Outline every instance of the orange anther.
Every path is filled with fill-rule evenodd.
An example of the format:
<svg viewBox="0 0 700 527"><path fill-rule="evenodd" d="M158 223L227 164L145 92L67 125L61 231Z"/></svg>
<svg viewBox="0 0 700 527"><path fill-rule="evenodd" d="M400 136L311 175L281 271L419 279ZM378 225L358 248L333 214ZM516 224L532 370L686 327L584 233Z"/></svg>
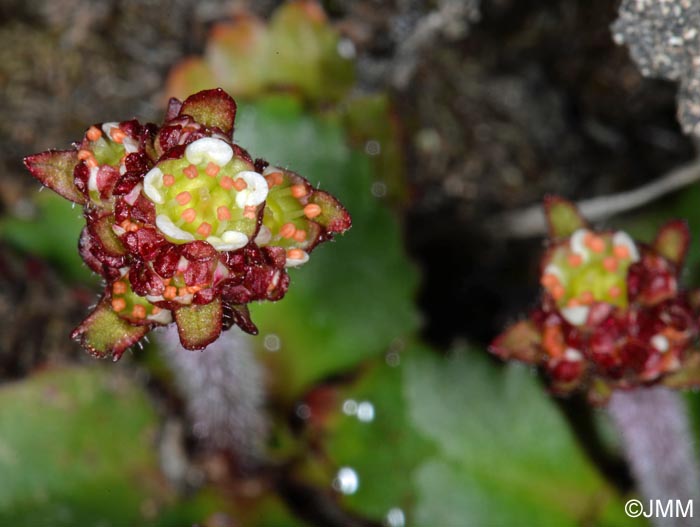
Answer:
<svg viewBox="0 0 700 527"><path fill-rule="evenodd" d="M624 245L615 245L613 249L613 253L617 258L622 259L626 259L630 257L630 252L628 247Z"/></svg>
<svg viewBox="0 0 700 527"><path fill-rule="evenodd" d="M112 307L115 312L119 312L125 309L126 307L126 301L122 298L113 298L111 303Z"/></svg>
<svg viewBox="0 0 700 527"><path fill-rule="evenodd" d="M581 303L586 304L590 304L594 302L594 297L591 291L583 291L585 292L581 293L580 298Z"/></svg>
<svg viewBox="0 0 700 527"><path fill-rule="evenodd" d="M231 219L231 213L229 209L225 206L219 206L217 209L217 218L221 221L226 221Z"/></svg>
<svg viewBox="0 0 700 527"><path fill-rule="evenodd" d="M233 183L233 187L238 191L241 191L247 188L247 183L241 178L236 178Z"/></svg>
<svg viewBox="0 0 700 527"><path fill-rule="evenodd" d="M309 204L304 207L304 213L307 218L311 219L316 217L320 215L322 211L320 206L316 204Z"/></svg>
<svg viewBox="0 0 700 527"><path fill-rule="evenodd" d="M233 179L227 176L223 176L220 181L219 183L222 188L226 190L229 190L234 187L234 183Z"/></svg>
<svg viewBox="0 0 700 527"><path fill-rule="evenodd" d="M142 319L146 318L146 310L144 306L143 305L135 304L132 310L132 316L138 319Z"/></svg>
<svg viewBox="0 0 700 527"><path fill-rule="evenodd" d="M166 286L170 285L171 281L171 278L167 278L162 280L162 283Z"/></svg>
<svg viewBox="0 0 700 527"><path fill-rule="evenodd" d="M78 159L84 161L92 157L93 157L93 155L91 151L83 149L82 149L78 151Z"/></svg>
<svg viewBox="0 0 700 527"><path fill-rule="evenodd" d="M187 287L181 287L179 288L178 289L178 296L185 296L187 293L188 295Z"/></svg>
<svg viewBox="0 0 700 527"><path fill-rule="evenodd" d="M566 347L563 334L559 326L552 325L548 325L544 327L543 336L543 348L549 355L556 358L560 357L564 354Z"/></svg>
<svg viewBox="0 0 700 527"><path fill-rule="evenodd" d="M130 232L134 232L138 231L139 227L136 223L130 222L126 230Z"/></svg>
<svg viewBox="0 0 700 527"><path fill-rule="evenodd" d="M191 194L187 191L184 191L178 194L177 194L176 198L175 198L178 204L182 206L186 205L190 202L192 198Z"/></svg>
<svg viewBox="0 0 700 527"><path fill-rule="evenodd" d="M609 296L612 298L616 298L620 296L621 292L621 290L619 286L612 286L608 291Z"/></svg>
<svg viewBox="0 0 700 527"><path fill-rule="evenodd" d="M87 138L91 141L97 141L102 135L102 131L96 127L92 126L87 130L86 134Z"/></svg>
<svg viewBox="0 0 700 527"><path fill-rule="evenodd" d="M277 185L281 185L283 183L284 179L282 173L278 172L274 172L269 174L265 177L269 187L271 188Z"/></svg>
<svg viewBox="0 0 700 527"><path fill-rule="evenodd" d="M205 169L205 173L209 176L214 177L219 173L220 169L220 167L214 163L213 162L209 162L206 167Z"/></svg>
<svg viewBox="0 0 700 527"><path fill-rule="evenodd" d="M581 265L583 261L583 259L581 255L574 253L567 255L567 260L570 266L575 268Z"/></svg>
<svg viewBox="0 0 700 527"><path fill-rule="evenodd" d="M166 299L170 300L174 299L177 295L177 288L174 286L167 286L162 296Z"/></svg>
<svg viewBox="0 0 700 527"><path fill-rule="evenodd" d="M194 208L189 208L182 212L181 216L185 221L185 222L189 223L193 222L196 218L197 214Z"/></svg>
<svg viewBox="0 0 700 527"><path fill-rule="evenodd" d="M288 251L287 252L287 257L291 259L302 259L304 256L304 251L300 249L292 249Z"/></svg>
<svg viewBox="0 0 700 527"><path fill-rule="evenodd" d="M582 305L582 302L578 299L576 298L572 298L567 301L567 307L577 307Z"/></svg>
<svg viewBox="0 0 700 527"><path fill-rule="evenodd" d="M550 292L553 298L558 301L559 300L565 295L565 290L563 286L559 284L557 284L551 288Z"/></svg>
<svg viewBox="0 0 700 527"><path fill-rule="evenodd" d="M243 216L248 219L256 219L256 207L254 206L245 206Z"/></svg>
<svg viewBox="0 0 700 527"><path fill-rule="evenodd" d="M605 243L604 239L600 237L595 235L591 235L587 240L586 244L593 252L600 253L605 250Z"/></svg>
<svg viewBox="0 0 700 527"><path fill-rule="evenodd" d="M163 177L163 182L164 186L168 187L173 185L175 183L175 179L173 175L171 174L164 174Z"/></svg>
<svg viewBox="0 0 700 527"><path fill-rule="evenodd" d="M299 184L291 186L291 195L295 198L301 198L306 196L307 194L306 187L302 184Z"/></svg>
<svg viewBox="0 0 700 527"><path fill-rule="evenodd" d="M298 242L302 242L306 240L307 235L306 231L302 230L297 230L294 235L294 239Z"/></svg>
<svg viewBox="0 0 700 527"><path fill-rule="evenodd" d="M198 285L194 285L196 286L189 286L186 288L187 292L191 294L195 294L196 293L202 289L202 287Z"/></svg>
<svg viewBox="0 0 700 527"><path fill-rule="evenodd" d="M606 257L603 261L603 268L609 272L613 272L617 270L618 266L618 260L614 257Z"/></svg>
<svg viewBox="0 0 700 527"><path fill-rule="evenodd" d="M99 166L99 164L95 157L93 155L85 160L86 165L91 168L94 168Z"/></svg>
<svg viewBox="0 0 700 527"><path fill-rule="evenodd" d="M206 238L210 235L212 230L212 226L208 223L206 222L202 222L197 229L196 232L202 236Z"/></svg>
<svg viewBox="0 0 700 527"><path fill-rule="evenodd" d="M119 281L115 281L112 287L112 290L113 294L118 295L125 294L127 291L127 287L125 282Z"/></svg>
<svg viewBox="0 0 700 527"><path fill-rule="evenodd" d="M560 284L559 279L556 275L551 273L548 273L543 275L540 281L541 285L546 288L549 289L555 286Z"/></svg>
<svg viewBox="0 0 700 527"><path fill-rule="evenodd" d="M296 231L296 227L291 223L285 223L280 229L279 233L281 237L286 238L292 238L294 235Z"/></svg>
<svg viewBox="0 0 700 527"><path fill-rule="evenodd" d="M199 174L196 166L192 164L189 165L183 169L183 174L184 172L185 176L191 179L197 178Z"/></svg>
<svg viewBox="0 0 700 527"><path fill-rule="evenodd" d="M161 312L161 308L154 306L152 309L152 314L155 315L159 314Z"/></svg>
<svg viewBox="0 0 700 527"><path fill-rule="evenodd" d="M110 136L113 141L121 144L126 137L126 133L122 130L119 128L112 128L110 131Z"/></svg>

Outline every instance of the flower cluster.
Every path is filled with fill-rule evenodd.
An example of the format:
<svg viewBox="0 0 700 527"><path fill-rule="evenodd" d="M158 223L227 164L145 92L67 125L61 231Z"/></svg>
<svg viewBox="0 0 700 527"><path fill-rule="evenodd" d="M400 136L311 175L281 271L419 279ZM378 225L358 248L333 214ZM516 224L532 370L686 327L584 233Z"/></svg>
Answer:
<svg viewBox="0 0 700 527"><path fill-rule="evenodd" d="M181 102L171 98L163 126L142 124L135 120L91 125L81 142L71 150L46 152L26 157L25 164L31 173L44 184L71 201L83 205L86 224L79 241L80 254L88 266L106 279L107 287L97 307L72 334L94 356L113 356L115 360L154 326L176 322L183 347L202 350L234 323L249 333L257 333L246 306L253 301L282 299L290 283L286 268L305 264L315 246L348 229L352 223L347 212L332 195L314 188L301 176L253 157L232 141L236 104L222 89L202 91Z"/></svg>
<svg viewBox="0 0 700 527"><path fill-rule="evenodd" d="M493 342L490 350L501 358L519 360L541 366L548 373L554 393L565 394L578 389L587 389L592 402L603 402L612 388L625 388L661 381L678 372L694 353L689 352L698 337L700 326L689 294L680 289L678 278L689 243L688 228L683 222L673 221L662 227L652 245L638 243L623 231L594 231L586 224L573 204L560 198L550 197L545 200L545 212L550 226L550 244L543 258L541 270L542 300L527 319L514 324Z"/></svg>

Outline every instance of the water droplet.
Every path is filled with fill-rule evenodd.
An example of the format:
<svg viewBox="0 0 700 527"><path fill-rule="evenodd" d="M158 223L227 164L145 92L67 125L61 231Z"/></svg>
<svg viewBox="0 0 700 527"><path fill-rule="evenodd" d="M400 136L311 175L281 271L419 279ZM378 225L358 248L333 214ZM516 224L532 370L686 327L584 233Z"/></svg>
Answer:
<svg viewBox="0 0 700 527"><path fill-rule="evenodd" d="M386 363L391 367L396 367L400 365L400 355L399 353L394 351L389 351L385 356Z"/></svg>
<svg viewBox="0 0 700 527"><path fill-rule="evenodd" d="M305 420L309 419L311 415L311 411L310 407L306 404L299 404L296 408L295 412L297 416L301 419Z"/></svg>
<svg viewBox="0 0 700 527"><path fill-rule="evenodd" d="M373 404L367 401L365 401L360 403L357 407L357 415L358 419L362 422L371 422L374 418L375 413Z"/></svg>
<svg viewBox="0 0 700 527"><path fill-rule="evenodd" d="M375 156L381 153L381 144L376 140L368 140L365 144L365 153L371 156Z"/></svg>
<svg viewBox="0 0 700 527"><path fill-rule="evenodd" d="M263 344L266 350L272 352L276 352L280 350L281 346L281 341L279 337L275 334L269 334L264 337Z"/></svg>
<svg viewBox="0 0 700 527"><path fill-rule="evenodd" d="M359 487L359 479L355 470L349 467L341 467L339 470L333 482L333 488L342 493L348 495L354 494Z"/></svg>
<svg viewBox="0 0 700 527"><path fill-rule="evenodd" d="M401 508L396 507L389 510L386 516L386 523L388 527L405 527L405 515Z"/></svg>
<svg viewBox="0 0 700 527"><path fill-rule="evenodd" d="M371 192L374 197L381 198L386 196L387 190L386 184L382 182L374 182L371 186Z"/></svg>
<svg viewBox="0 0 700 527"><path fill-rule="evenodd" d="M358 409L358 405L356 401L352 399L347 399L349 400L344 401L342 408L343 413L344 413L349 416L354 415L356 415Z"/></svg>
<svg viewBox="0 0 700 527"><path fill-rule="evenodd" d="M356 49L354 43L349 38L343 38L338 41L337 47L337 51L339 55L343 58L348 60L353 59L356 55Z"/></svg>

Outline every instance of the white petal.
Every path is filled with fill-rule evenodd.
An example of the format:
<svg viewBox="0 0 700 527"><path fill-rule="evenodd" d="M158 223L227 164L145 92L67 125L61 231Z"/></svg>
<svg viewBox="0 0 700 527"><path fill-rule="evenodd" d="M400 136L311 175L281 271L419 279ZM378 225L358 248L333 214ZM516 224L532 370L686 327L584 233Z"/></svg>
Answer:
<svg viewBox="0 0 700 527"><path fill-rule="evenodd" d="M545 268L542 275L546 275L550 274L556 276L559 281L563 283L564 283L564 275L559 267L553 264L548 264Z"/></svg>
<svg viewBox="0 0 700 527"><path fill-rule="evenodd" d="M164 300L164 297L161 295L146 295L146 297L145 297L148 301L152 303L159 302Z"/></svg>
<svg viewBox="0 0 700 527"><path fill-rule="evenodd" d="M89 171L88 187L89 191L98 191L97 180L97 176L99 169L99 167L91 167Z"/></svg>
<svg viewBox="0 0 700 527"><path fill-rule="evenodd" d="M270 165L268 167L264 169L263 174L265 176L266 176L272 173L278 172L282 172L282 168L281 170L280 168Z"/></svg>
<svg viewBox="0 0 700 527"><path fill-rule="evenodd" d="M246 206L256 206L264 202L267 196L269 188L265 179L261 174L253 171L244 171L237 174L234 179L242 178L246 183L247 187L236 195L236 202L239 208L243 208Z"/></svg>
<svg viewBox="0 0 700 527"><path fill-rule="evenodd" d="M581 361L583 358L583 354L578 350L570 347L565 350L564 354L564 358L568 361Z"/></svg>
<svg viewBox="0 0 700 527"><path fill-rule="evenodd" d="M669 350L670 344L668 338L661 334L655 334L650 340L651 345L660 352L664 353Z"/></svg>
<svg viewBox="0 0 700 527"><path fill-rule="evenodd" d="M110 140L111 140L111 133L112 129L119 128L119 123L117 122L106 122L102 124L102 130L105 136Z"/></svg>
<svg viewBox="0 0 700 527"><path fill-rule="evenodd" d="M210 161L220 166L226 165L233 158L233 150L229 144L222 140L210 137L207 137L196 140L188 145L185 150L185 157L191 163L197 165L201 163Z"/></svg>
<svg viewBox="0 0 700 527"><path fill-rule="evenodd" d="M127 136L123 139L122 143L124 147L127 154L132 153L138 152L139 148L139 143L131 137Z"/></svg>
<svg viewBox="0 0 700 527"><path fill-rule="evenodd" d="M243 247L248 244L249 238L243 233L236 231L225 231L220 237L212 236L209 237L205 240L220 251L229 251L236 250Z"/></svg>
<svg viewBox="0 0 700 527"><path fill-rule="evenodd" d="M160 204L164 204L165 200L159 189L162 188L163 180L163 172L157 167L153 167L146 175L143 182L145 194L154 202Z"/></svg>
<svg viewBox="0 0 700 527"><path fill-rule="evenodd" d="M191 233L184 231L175 225L168 216L161 214L156 217L156 225L160 231L170 238L181 241L194 241L195 237Z"/></svg>
<svg viewBox="0 0 700 527"><path fill-rule="evenodd" d="M303 252L303 257L301 258L286 258L286 261L285 266L288 267L296 267L302 265L307 262L308 262L309 258L309 254L304 251Z"/></svg>
<svg viewBox="0 0 700 527"><path fill-rule="evenodd" d="M631 261L635 262L639 261L640 257L639 252L636 245L631 237L626 233L622 231L617 231L613 236L613 246L621 245L627 248L629 252Z"/></svg>
<svg viewBox="0 0 700 527"><path fill-rule="evenodd" d="M264 245L270 242L272 235L270 230L266 226L262 225L255 239L255 243L259 245Z"/></svg>
<svg viewBox="0 0 700 527"><path fill-rule="evenodd" d="M152 314L147 317L147 319L158 323L164 324L168 324L172 322L172 314L170 310L165 309L161 309L161 311L157 314Z"/></svg>
<svg viewBox="0 0 700 527"><path fill-rule="evenodd" d="M591 232L587 229L577 229L571 236L570 241L570 245L572 252L581 256L585 262L588 258L588 251L585 245L584 239Z"/></svg>
<svg viewBox="0 0 700 527"><path fill-rule="evenodd" d="M567 321L573 325L583 325L587 320L590 309L588 306L578 306L574 307L565 307L560 309L562 315Z"/></svg>
<svg viewBox="0 0 700 527"><path fill-rule="evenodd" d="M142 184L138 183L127 195L124 196L124 200L130 205L134 205L143 187Z"/></svg>

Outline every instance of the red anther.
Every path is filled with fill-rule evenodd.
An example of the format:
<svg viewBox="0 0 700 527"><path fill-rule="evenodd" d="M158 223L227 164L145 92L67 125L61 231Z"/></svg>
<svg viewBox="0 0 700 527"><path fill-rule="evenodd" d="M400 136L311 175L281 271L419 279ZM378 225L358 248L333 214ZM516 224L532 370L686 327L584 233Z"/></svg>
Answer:
<svg viewBox="0 0 700 527"><path fill-rule="evenodd" d="M225 206L221 206L217 208L217 218L221 221L226 221L231 219L231 213L229 209Z"/></svg>
<svg viewBox="0 0 700 527"><path fill-rule="evenodd" d="M174 286L167 286L162 296L166 299L170 300L174 299L177 295L177 288Z"/></svg>
<svg viewBox="0 0 700 527"><path fill-rule="evenodd" d="M126 293L127 291L127 287L125 282L121 281L115 281L112 287L112 290L113 294L117 295L121 295Z"/></svg>
<svg viewBox="0 0 700 527"><path fill-rule="evenodd" d="M233 179L227 176L223 176L225 177L222 177L219 183L221 187L225 189L225 190L229 190L234 187L234 183Z"/></svg>
<svg viewBox="0 0 700 527"><path fill-rule="evenodd" d="M606 257L603 261L603 267L609 272L613 272L617 270L618 266L618 260L614 257Z"/></svg>
<svg viewBox="0 0 700 527"><path fill-rule="evenodd" d="M173 185L175 183L175 179L173 175L171 174L164 174L163 178L163 182L164 186L168 187Z"/></svg>
<svg viewBox="0 0 700 527"><path fill-rule="evenodd" d="M188 191L184 191L180 193L175 198L178 204L182 206L186 205L190 202L192 198L191 194Z"/></svg>
<svg viewBox="0 0 700 527"><path fill-rule="evenodd" d="M306 187L302 184L296 184L298 185L293 185L291 188L291 194L293 197L298 199L306 196L307 194Z"/></svg>
<svg viewBox="0 0 700 527"><path fill-rule="evenodd" d="M296 227L291 223L285 223L280 229L279 233L281 237L286 238L291 238L295 235L296 231Z"/></svg>
<svg viewBox="0 0 700 527"><path fill-rule="evenodd" d="M83 149L82 149L78 151L78 159L84 161L92 157L93 157L93 155L91 151Z"/></svg>
<svg viewBox="0 0 700 527"><path fill-rule="evenodd" d="M212 177L216 177L220 170L220 167L214 163L213 162L209 162L205 168L205 172L208 176Z"/></svg>
<svg viewBox="0 0 700 527"><path fill-rule="evenodd" d="M212 230L212 226L208 223L206 222L202 222L198 227L196 232L205 238L209 236L210 235Z"/></svg>
<svg viewBox="0 0 700 527"><path fill-rule="evenodd" d="M187 178L192 179L193 179L197 178L199 174L196 166L192 164L189 165L183 169L183 172Z"/></svg>
<svg viewBox="0 0 700 527"><path fill-rule="evenodd" d="M303 259L304 255L304 251L300 249L290 249L287 253L287 257L291 259Z"/></svg>
<svg viewBox="0 0 700 527"><path fill-rule="evenodd" d="M240 178L236 178L233 183L233 187L238 191L241 191L246 189L248 185L247 184L244 179Z"/></svg>
<svg viewBox="0 0 700 527"><path fill-rule="evenodd" d="M568 255L567 260L570 266L575 268L581 265L583 261L583 259L581 255L574 253Z"/></svg>
<svg viewBox="0 0 700 527"><path fill-rule="evenodd" d="M294 234L294 240L298 242L304 242L306 239L307 235L306 231L302 230L297 230Z"/></svg>
<svg viewBox="0 0 700 527"><path fill-rule="evenodd" d="M195 220L197 215L196 211L192 208L189 208L182 212L181 216L187 223L191 223Z"/></svg>
<svg viewBox="0 0 700 527"><path fill-rule="evenodd" d="M113 298L111 303L112 307L115 312L120 312L126 308L126 301L122 298Z"/></svg>
<svg viewBox="0 0 700 527"><path fill-rule="evenodd" d="M113 141L121 144L126 137L126 133L122 130L119 128L112 128L110 131L110 136Z"/></svg>
<svg viewBox="0 0 700 527"><path fill-rule="evenodd" d="M311 219L316 217L320 215L322 211L320 206L316 204L309 204L304 207L304 214L305 214L307 218Z"/></svg>
<svg viewBox="0 0 700 527"><path fill-rule="evenodd" d="M143 319L146 318L146 310L144 306L139 304L135 304L132 310L132 314L135 318L139 319Z"/></svg>

